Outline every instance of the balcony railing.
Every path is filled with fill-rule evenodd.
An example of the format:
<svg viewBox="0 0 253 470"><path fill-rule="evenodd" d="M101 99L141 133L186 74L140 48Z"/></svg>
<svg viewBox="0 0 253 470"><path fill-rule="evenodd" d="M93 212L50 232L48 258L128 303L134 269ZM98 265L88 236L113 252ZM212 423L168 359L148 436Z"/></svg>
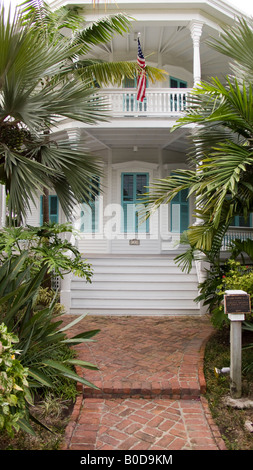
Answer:
<svg viewBox="0 0 253 470"><path fill-rule="evenodd" d="M187 107L189 100L189 95L192 89L184 88L174 88L146 89L146 97L143 103L137 101L137 89L126 88L128 89L113 89L103 90L103 95L106 94L106 97L109 103L109 110L113 117L144 116L158 117L180 115Z"/></svg>
<svg viewBox="0 0 253 470"><path fill-rule="evenodd" d="M247 228L241 228L243 229L238 228L234 228L229 230L226 234L223 239L222 249L220 250L225 251L229 250L231 242L236 239L240 239L242 241L247 239L248 238L253 239L253 229Z"/></svg>

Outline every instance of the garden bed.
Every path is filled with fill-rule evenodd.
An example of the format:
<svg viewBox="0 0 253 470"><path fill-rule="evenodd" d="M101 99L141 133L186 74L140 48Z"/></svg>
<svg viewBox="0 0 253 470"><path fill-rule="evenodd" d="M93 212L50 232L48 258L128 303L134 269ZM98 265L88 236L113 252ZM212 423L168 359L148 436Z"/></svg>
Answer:
<svg viewBox="0 0 253 470"><path fill-rule="evenodd" d="M0 451L5 450L60 450L62 445L64 444L65 430L73 410L74 402L72 399L61 399L52 395L48 395L45 399L37 399L34 407L32 407L32 414L46 426L51 429L51 432L39 425L33 424L36 435L34 436L24 432L21 430L16 433L15 437L11 438L5 433L0 433Z"/></svg>
<svg viewBox="0 0 253 470"><path fill-rule="evenodd" d="M206 346L205 355L204 371L207 385L207 391L206 396L212 416L219 428L222 437L228 450L253 450L253 432L251 432L251 425L253 422L253 407L240 409L227 404L227 398L230 398L230 381L229 374L216 376L214 370L215 366L219 369L230 366L230 339L229 328L216 332L211 338ZM243 349L249 344L253 344L253 333L244 331L242 337L243 344L242 359L242 397L253 401L253 349ZM246 370L251 363L251 370Z"/></svg>

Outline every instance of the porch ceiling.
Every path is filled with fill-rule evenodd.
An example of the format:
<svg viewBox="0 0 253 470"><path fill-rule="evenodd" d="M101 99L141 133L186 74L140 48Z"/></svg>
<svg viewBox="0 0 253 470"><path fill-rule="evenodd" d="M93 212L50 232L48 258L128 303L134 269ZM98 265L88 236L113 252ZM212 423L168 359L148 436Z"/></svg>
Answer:
<svg viewBox="0 0 253 470"><path fill-rule="evenodd" d="M148 21L138 21L134 22L132 32L123 36L115 36L109 43L92 48L92 57L99 59L111 61L116 61L127 60L131 61L136 60L137 50L137 44L136 37L140 32L141 46L147 62L161 68L166 66L181 67L189 73L193 73L193 45L190 30L188 26L190 22L189 19L184 21L180 20L176 23L171 24L167 22L159 21L155 23ZM214 74L219 76L227 74L229 70L228 65L228 60L219 53L210 48L206 43L210 36L218 36L218 31L205 24L202 31L200 51L201 57L201 62L202 78L206 79ZM168 72L173 76L173 73Z"/></svg>
<svg viewBox="0 0 253 470"><path fill-rule="evenodd" d="M179 129L171 133L169 127L165 128L151 128L147 127L123 128L111 127L106 129L96 128L98 127L83 130L85 140L91 151L96 151L104 149L124 148L133 150L133 147L151 149L168 149L173 151L182 152L188 151L189 143L187 137L189 134L189 129Z"/></svg>

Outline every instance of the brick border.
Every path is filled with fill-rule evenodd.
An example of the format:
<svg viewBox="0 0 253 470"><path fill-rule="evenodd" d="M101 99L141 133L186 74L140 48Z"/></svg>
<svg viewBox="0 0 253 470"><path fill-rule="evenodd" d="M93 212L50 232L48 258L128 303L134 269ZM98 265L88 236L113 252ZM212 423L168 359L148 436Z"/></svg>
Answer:
<svg viewBox="0 0 253 470"><path fill-rule="evenodd" d="M227 450L224 440L223 440L218 427L215 422L210 411L210 410L207 398L204 396L206 392L206 381L204 373L204 359L206 346L208 342L214 333L213 331L208 337L204 340L200 349L200 357L198 367L198 371L199 379L201 394L200 398L207 421L215 442L219 450Z"/></svg>
<svg viewBox="0 0 253 470"><path fill-rule="evenodd" d="M206 346L208 342L214 333L215 332L211 332L205 340L204 339L200 348L199 354L198 371L199 382L200 388L200 392L201 394L205 394L206 392L206 382L204 372L204 359Z"/></svg>
<svg viewBox="0 0 253 470"><path fill-rule="evenodd" d="M218 448L218 450L227 450L227 448L223 439L221 435L218 427L214 421L213 417L212 417L206 397L202 396L200 398L207 421L212 434L215 442Z"/></svg>
<svg viewBox="0 0 253 470"><path fill-rule="evenodd" d="M71 416L70 420L65 430L64 437L64 441L60 449L61 450L68 450L71 442L72 436L80 416L82 408L83 408L83 395L81 394L77 396Z"/></svg>

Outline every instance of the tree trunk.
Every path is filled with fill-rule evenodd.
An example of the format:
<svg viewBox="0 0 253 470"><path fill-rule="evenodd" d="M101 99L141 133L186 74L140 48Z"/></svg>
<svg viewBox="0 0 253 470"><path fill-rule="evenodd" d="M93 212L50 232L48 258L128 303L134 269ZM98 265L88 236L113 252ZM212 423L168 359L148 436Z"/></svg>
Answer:
<svg viewBox="0 0 253 470"><path fill-rule="evenodd" d="M43 224L48 223L49 223L49 190L46 188L45 187L43 191L42 202L42 206Z"/></svg>
<svg viewBox="0 0 253 470"><path fill-rule="evenodd" d="M43 218L42 223L43 225L50 222L49 214L49 191L48 189L44 187L42 199L42 216ZM51 274L47 271L44 277L43 284L42 283L44 289L45 288L51 289L52 285L51 280ZM49 242L45 237L45 243L49 243Z"/></svg>
<svg viewBox="0 0 253 470"><path fill-rule="evenodd" d="M43 192L42 209L43 217L42 224L49 223L50 219L49 214L49 191L48 189L44 187ZM45 142L48 143L49 141L49 137L50 131L45 129L43 133L45 137Z"/></svg>

